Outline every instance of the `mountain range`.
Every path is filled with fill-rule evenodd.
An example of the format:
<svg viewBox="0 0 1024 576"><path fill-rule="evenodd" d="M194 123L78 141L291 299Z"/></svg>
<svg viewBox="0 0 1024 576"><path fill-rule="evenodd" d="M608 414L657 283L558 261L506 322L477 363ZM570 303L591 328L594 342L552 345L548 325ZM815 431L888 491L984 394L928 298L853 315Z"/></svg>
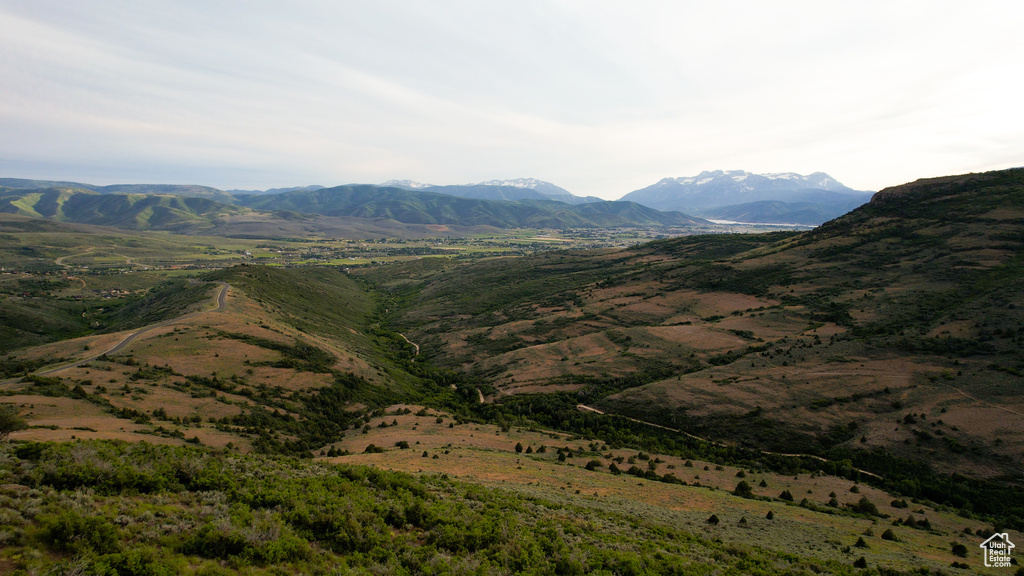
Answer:
<svg viewBox="0 0 1024 576"><path fill-rule="evenodd" d="M211 199L206 189L196 187L154 186L137 185L127 189L157 189L160 193L128 194L110 190L125 187L82 187L47 182L59 186L0 188L0 212L71 222L112 226L136 230L169 230L181 233L214 233L222 235L258 235L272 229L274 235L304 232L339 233L348 228L365 230L371 222L377 227L383 224L397 234L402 227L417 226L520 228L563 228L661 226L681 227L707 225L707 221L676 212L663 212L630 202L601 201L574 205L547 199L510 201L467 198L435 193L369 185L352 185L329 188L305 188L274 194L227 194L229 203ZM434 232L454 232L448 228Z"/></svg>
<svg viewBox="0 0 1024 576"><path fill-rule="evenodd" d="M392 186L410 190L432 192L467 198L512 201L528 199L533 200L554 200L571 204L579 204L604 201L594 196L581 197L574 195L567 190L551 183L532 178L520 178L507 180L491 180L474 184L441 186L415 182L408 180L389 180L381 186Z"/></svg>
<svg viewBox="0 0 1024 576"><path fill-rule="evenodd" d="M842 215L869 201L871 192L852 190L821 171L807 175L792 173L755 174L740 170L702 172L694 177L665 178L652 185L626 194L621 200L632 201L660 210L677 210L713 219L757 223L791 223L817 225Z"/></svg>
<svg viewBox="0 0 1024 576"><path fill-rule="evenodd" d="M259 190L226 190L194 185L136 184L100 186L75 182L0 178L3 201L0 210L69 221L183 231L206 229L246 216L269 221L275 217L242 210L285 211L334 217L388 220L404 224L431 225L558 228L628 226L688 226L709 224L704 218L734 222L818 225L850 211L870 199L869 193L852 190L822 172L805 176L792 173L756 174L737 170L704 172L695 177L666 178L653 185L624 195L619 201L607 201L591 196L577 196L555 184L532 178L494 180L462 185L436 185L393 179L380 185L356 184L327 188L317 185ZM162 200L130 198L147 195L175 197ZM108 196L123 196L121 200L101 199ZM180 199L212 200L213 204Z"/></svg>

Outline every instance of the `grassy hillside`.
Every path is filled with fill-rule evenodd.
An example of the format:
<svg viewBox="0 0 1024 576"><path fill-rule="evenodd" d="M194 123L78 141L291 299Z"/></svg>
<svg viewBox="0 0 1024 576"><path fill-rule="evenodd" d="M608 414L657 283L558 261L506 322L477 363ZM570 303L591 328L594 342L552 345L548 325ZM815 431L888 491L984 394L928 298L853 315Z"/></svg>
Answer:
<svg viewBox="0 0 1024 576"><path fill-rule="evenodd" d="M256 195L253 204L267 206L268 210L258 210L234 205L237 198L188 194L176 187L146 186L114 186L105 188L41 187L25 189L0 188L0 213L138 231L145 230L169 231L178 234L202 234L246 238L301 238L318 237L347 238L422 238L499 232L495 226L507 227L513 223L524 226L552 225L558 227L570 225L593 226L592 220L569 213L564 219L552 209L520 207L511 211L515 217L494 216L492 207L474 207L460 216L446 206L441 211L455 215L436 218L424 216L417 207L403 204L389 205L370 200L359 209L339 209L333 205L324 206L314 202L277 199L279 195ZM674 215L663 216L655 211L633 205L624 207L600 218L606 224L638 226L671 223L692 224L691 220L678 218ZM310 190L286 193L293 195L313 194ZM555 206L559 203L543 202L545 206ZM482 213L491 215L477 218Z"/></svg>
<svg viewBox="0 0 1024 576"><path fill-rule="evenodd" d="M390 290L401 310L392 320L433 361L480 377L499 400L506 395L570 391L597 407L706 436L782 452L842 455L883 467L875 452L929 462L942 470L1017 481L1024 444L1024 400L1020 388L1024 316L1024 227L1024 170L1010 171L921 182L880 192L873 202L812 232L799 235L689 237L658 241L624 252L558 253L432 269L400 266L368 273Z"/></svg>
<svg viewBox="0 0 1024 576"><path fill-rule="evenodd" d="M198 261L212 261L209 251L217 250L228 263L232 253L224 248L234 248L227 241L196 237L188 239L176 236L135 233L108 228L3 214L0 218L0 260L3 268L0 279L0 352L91 334L104 330L121 330L180 315L192 305L208 303L207 288L175 281L172 288L160 288L164 295L162 304L146 292L188 271L176 270Z"/></svg>
<svg viewBox="0 0 1024 576"><path fill-rule="evenodd" d="M142 194L101 194L91 191L69 188L46 188L35 190L6 190L0 194L0 212L25 215L63 221L116 227L137 230L157 229L187 231L211 227L217 219L250 212L244 208L229 206L205 198Z"/></svg>
<svg viewBox="0 0 1024 576"><path fill-rule="evenodd" d="M88 362L0 383L0 409L28 421L0 462L0 507L15 528L5 533L0 571L111 573L281 572L504 573L854 573L854 566L893 570L977 570L977 544L994 531L1024 529L1024 397L1022 393L1024 170L923 181L883 191L869 204L812 232L682 237L616 250L545 252L530 256L467 259L425 258L363 268L242 266L207 272L200 279L230 284L225 305L143 330L127 346L109 354L124 335L97 333L19 351L1 360L7 376L63 359ZM13 227L3 248L23 265L53 266L54 274L6 274L7 302L32 303L31 291L69 296L79 288L67 262L101 255L121 262L160 247L197 248L144 235L77 236L53 222L6 216ZM123 319L171 317L211 295L161 276L109 275L118 282L131 282ZM336 464L369 465L417 474L413 477Z"/></svg>
<svg viewBox="0 0 1024 576"><path fill-rule="evenodd" d="M60 445L27 443L6 454L0 470L6 482L0 509L9 520L0 567L8 573L150 574L277 574L281 573L398 574L704 574L715 572L758 574L855 573L856 555L890 559L874 550L837 553L841 560L816 557L817 544L787 552L767 549L756 543L726 543L712 534L697 536L674 525L670 516L645 516L643 512L580 497L542 496L513 490L488 488L453 480L446 474L417 477L360 466L346 466L249 456L198 449L115 443L82 442ZM757 530L768 522L752 515L739 521L726 517L731 526L711 529L719 534ZM867 537L878 548L895 549L882 539ZM777 526L793 523L780 517Z"/></svg>
<svg viewBox="0 0 1024 576"><path fill-rule="evenodd" d="M352 341L368 329L375 302L372 297L347 276L334 268L324 267L284 268L242 265L207 274L204 279L224 281L243 291L251 298L301 332L329 336L342 341Z"/></svg>
<svg viewBox="0 0 1024 576"><path fill-rule="evenodd" d="M130 184L99 186L85 183L11 178L0 178L0 187L29 190L33 189L68 188L87 190L103 194L153 194L205 198L223 203L232 204L234 199L230 193L207 186L191 185Z"/></svg>
<svg viewBox="0 0 1024 576"><path fill-rule="evenodd" d="M427 192L415 192L403 189L365 185L349 185L312 191L304 190L272 195L239 195L238 202L243 205L264 210L283 210L339 216L391 219L406 223L442 225L491 226L502 228L553 228L615 226L687 225L706 224L703 220L677 213L663 213L629 202L605 202L580 205L570 205L559 202L539 200L527 200L512 202L457 197Z"/></svg>

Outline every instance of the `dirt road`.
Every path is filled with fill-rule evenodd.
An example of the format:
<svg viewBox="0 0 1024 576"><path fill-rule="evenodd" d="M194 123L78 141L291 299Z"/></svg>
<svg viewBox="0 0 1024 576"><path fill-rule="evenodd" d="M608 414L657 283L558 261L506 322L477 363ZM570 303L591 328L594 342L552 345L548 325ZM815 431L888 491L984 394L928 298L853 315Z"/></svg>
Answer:
<svg viewBox="0 0 1024 576"><path fill-rule="evenodd" d="M95 360L101 356L118 352L129 344L139 336L152 330L200 315L223 310L226 304L226 298L230 286L224 282L216 281L221 287L215 300L216 305L213 309L194 312L168 320L146 326L128 334L112 347L104 351L89 357L35 372L35 375L44 376L72 367Z"/></svg>
<svg viewBox="0 0 1024 576"><path fill-rule="evenodd" d="M728 444L718 442L691 434L684 431L636 419L618 415L620 417L630 421L680 434L701 441L718 446L727 447ZM828 459L816 455L797 453L781 453L763 450L758 450L761 454L768 455L803 458L809 458L824 462L829 462ZM592 407L581 404L577 404L577 409L583 411L604 415L608 413ZM855 469L861 474L877 478L882 478L878 475L861 469Z"/></svg>

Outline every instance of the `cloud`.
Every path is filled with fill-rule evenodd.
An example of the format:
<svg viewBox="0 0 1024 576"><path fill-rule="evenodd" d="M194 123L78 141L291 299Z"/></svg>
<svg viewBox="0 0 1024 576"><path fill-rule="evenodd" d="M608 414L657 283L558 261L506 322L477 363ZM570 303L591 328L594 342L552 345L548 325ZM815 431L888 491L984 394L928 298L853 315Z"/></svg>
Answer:
<svg viewBox="0 0 1024 576"><path fill-rule="evenodd" d="M375 182L398 176L449 184L517 175L544 178L578 193L616 197L666 176L692 175L704 169L741 168L757 171L827 171L854 188L875 188L920 177L1020 164L1024 117L1014 98L1021 92L1024 51L1015 34L1023 10L1015 2L943 3L794 3L552 2L344 2L148 3L101 1L84 4L40 1L29 3L0 2L0 129L0 167L49 167L50 173L17 176L69 178L84 166L107 181L172 179L228 187L264 187L306 183Z"/></svg>

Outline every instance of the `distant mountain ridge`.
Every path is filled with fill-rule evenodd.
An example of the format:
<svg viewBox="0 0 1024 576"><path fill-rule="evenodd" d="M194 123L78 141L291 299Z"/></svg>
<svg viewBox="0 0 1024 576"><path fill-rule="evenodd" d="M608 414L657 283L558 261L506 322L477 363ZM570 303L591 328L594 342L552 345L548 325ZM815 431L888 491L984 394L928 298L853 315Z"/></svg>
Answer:
<svg viewBox="0 0 1024 576"><path fill-rule="evenodd" d="M67 187L26 189L0 189L0 212L53 220L115 227L136 230L156 229L183 232L190 232L199 227L210 227L216 222L239 216L249 215L255 211L243 207L226 204L202 197L153 194L100 193L93 190Z"/></svg>
<svg viewBox="0 0 1024 576"><path fill-rule="evenodd" d="M325 188L325 186L317 185L308 185L306 186L300 186L277 188L272 188L264 190L251 190L235 189L227 190L226 192L232 195L245 194L276 194L295 191L313 191Z"/></svg>
<svg viewBox="0 0 1024 576"><path fill-rule="evenodd" d="M333 216L348 216L364 218L387 218L407 223L476 226L485 225L503 228L537 227L547 228L633 226L687 226L709 224L706 220L675 212L662 212L630 202L590 202L572 205L547 198L528 197L515 200L465 197L431 191L440 187L413 189L367 185L346 185L312 191L296 191L273 195L240 195L236 197L239 204L259 210L284 210ZM519 190L538 193L527 189L484 185L480 188L496 188L500 191Z"/></svg>
<svg viewBox="0 0 1024 576"><path fill-rule="evenodd" d="M200 198L204 198L227 204L233 203L233 196L229 193L212 187L197 185L147 184L121 184L101 186L77 182L21 179L14 178L0 178L0 188L25 189L61 188L87 190L102 194L158 194Z"/></svg>
<svg viewBox="0 0 1024 576"><path fill-rule="evenodd" d="M523 200L554 200L571 204L579 204L605 201L594 196L578 197L565 189L551 183L533 178L516 178L518 179L494 180L461 185L438 185L421 183L409 180L390 180L380 185L386 187L396 187L410 190L432 192L467 198L510 201Z"/></svg>
<svg viewBox="0 0 1024 576"><path fill-rule="evenodd" d="M676 210L716 219L734 219L738 213L746 219L737 221L764 223L797 223L815 225L839 216L868 201L871 193L851 189L823 172L802 175L790 172L782 173L754 174L741 170L702 171L698 176L662 179L655 184L626 194L621 200L633 201L660 210ZM770 202L770 206L751 204Z"/></svg>
<svg viewBox="0 0 1024 576"><path fill-rule="evenodd" d="M298 225L334 229L402 224L424 226L515 228L574 228L664 226L684 227L707 225L708 221L676 212L662 212L630 202L595 202L572 205L545 197L512 201L467 198L437 193L371 185L349 185L330 188L308 186L281 193L229 194L213 189L227 198L227 203L203 197L169 193L121 193L113 190L143 190L188 192L203 188L166 185L135 185L110 187L82 186L42 186L41 182L7 180L9 184L31 185L18 188L0 187L0 212L61 221L110 226L135 230L159 229L185 233L195 233L230 229L237 233L243 228L256 234L258 229L295 229ZM359 219L363 222L325 220L311 215L337 219Z"/></svg>
<svg viewBox="0 0 1024 576"><path fill-rule="evenodd" d="M533 178L490 180L473 184L439 186L407 180L391 180L382 185L348 185L329 188L312 185L263 190L222 190L202 185L128 184L101 186L72 182L0 178L0 187L17 190L72 189L104 195L160 195L211 200L222 207L181 205L180 218L196 223L195 215L185 218L186 213L210 211L223 213L227 206L343 217L386 219L409 224L472 226L565 228L623 226L685 226L709 224L706 219L753 223L819 225L868 202L869 193L854 191L821 171L806 176L794 173L754 174L740 170L702 172L694 177L666 178L653 185L627 194L614 204L595 197L581 197L551 183ZM153 205L154 210L170 209L169 199ZM24 212L10 203L3 210ZM86 200L76 199L70 206L80 206ZM103 204L112 208L116 203L111 201ZM44 217L59 218L59 213Z"/></svg>

